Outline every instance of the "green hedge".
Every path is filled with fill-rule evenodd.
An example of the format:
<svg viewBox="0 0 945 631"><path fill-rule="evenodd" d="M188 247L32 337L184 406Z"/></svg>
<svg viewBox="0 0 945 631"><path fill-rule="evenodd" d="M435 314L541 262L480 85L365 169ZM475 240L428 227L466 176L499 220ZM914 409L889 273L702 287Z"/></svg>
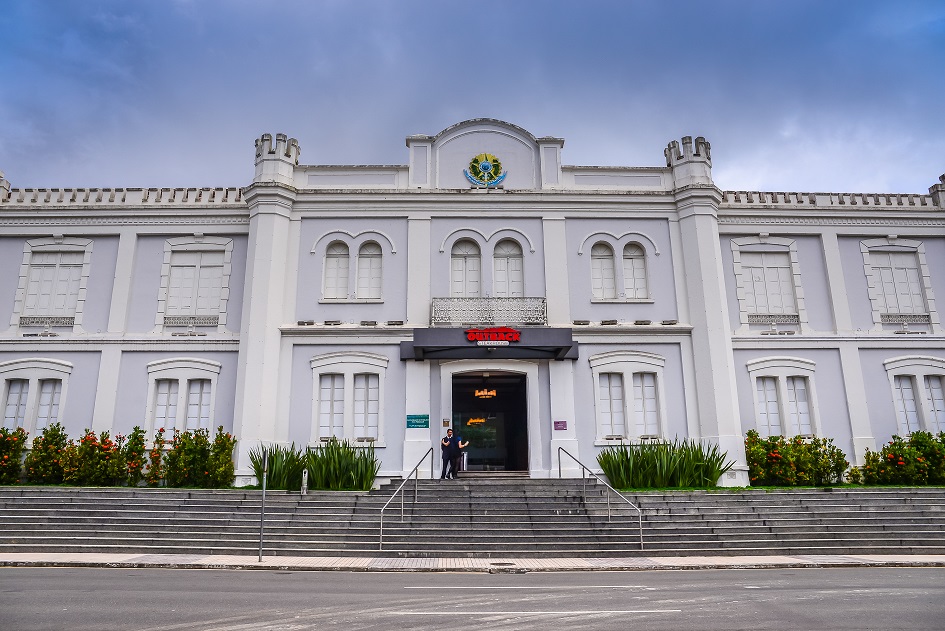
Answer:
<svg viewBox="0 0 945 631"><path fill-rule="evenodd" d="M916 486L927 485L945 485L945 433L940 432L936 435L922 431L913 432L907 439L896 436L878 452L867 450L863 466L851 468L849 478L851 482L869 485L879 485L883 484Z"/></svg>

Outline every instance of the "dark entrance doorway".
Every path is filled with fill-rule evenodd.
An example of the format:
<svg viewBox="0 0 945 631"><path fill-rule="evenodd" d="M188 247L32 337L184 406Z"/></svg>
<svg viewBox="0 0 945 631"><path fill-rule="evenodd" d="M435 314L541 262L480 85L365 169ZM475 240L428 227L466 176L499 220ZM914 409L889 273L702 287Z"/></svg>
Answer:
<svg viewBox="0 0 945 631"><path fill-rule="evenodd" d="M452 381L452 420L454 431L460 435L464 441L469 441L467 465L469 471L528 471L528 457L526 377L520 374L497 371L454 374Z"/></svg>

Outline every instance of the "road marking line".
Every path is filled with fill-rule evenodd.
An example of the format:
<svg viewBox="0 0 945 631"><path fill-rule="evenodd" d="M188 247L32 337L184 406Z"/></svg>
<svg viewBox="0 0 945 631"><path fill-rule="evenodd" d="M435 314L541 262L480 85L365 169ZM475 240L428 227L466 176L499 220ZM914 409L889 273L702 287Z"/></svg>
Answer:
<svg viewBox="0 0 945 631"><path fill-rule="evenodd" d="M640 585L592 585L588 586L403 586L403 589L426 589L433 590L456 589L481 590L519 589L567 590L572 591L579 589L588 589L592 588L603 589L655 589Z"/></svg>
<svg viewBox="0 0 945 631"><path fill-rule="evenodd" d="M440 616L447 615L489 616L516 615L583 615L606 614L638 614L661 613L680 613L682 609L666 609L664 610L584 610L562 611L457 611L453 610L445 611L393 611L390 615L415 615L419 616L432 615Z"/></svg>

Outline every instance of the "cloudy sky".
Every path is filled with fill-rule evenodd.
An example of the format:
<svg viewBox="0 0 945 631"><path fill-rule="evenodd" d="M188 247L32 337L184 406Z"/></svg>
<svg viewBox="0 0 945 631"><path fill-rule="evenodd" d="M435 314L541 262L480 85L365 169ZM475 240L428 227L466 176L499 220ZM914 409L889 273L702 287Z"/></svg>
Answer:
<svg viewBox="0 0 945 631"><path fill-rule="evenodd" d="M0 24L0 168L15 187L243 186L252 178L253 140L263 132L284 132L299 139L304 164L404 164L407 158L403 139L409 134L433 134L465 118L492 117L518 124L538 136L563 136L565 164L660 166L667 142L685 135L703 135L712 143L715 180L722 189L891 192L925 192L945 170L945 1L851 0L612 1L284 0L3 0Z"/></svg>

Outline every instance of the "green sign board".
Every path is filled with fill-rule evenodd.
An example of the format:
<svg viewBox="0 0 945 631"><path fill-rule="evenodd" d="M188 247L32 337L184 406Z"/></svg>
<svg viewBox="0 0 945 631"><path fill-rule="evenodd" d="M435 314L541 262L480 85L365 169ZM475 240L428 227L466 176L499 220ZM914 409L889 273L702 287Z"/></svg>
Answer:
<svg viewBox="0 0 945 631"><path fill-rule="evenodd" d="M425 414L421 415L407 415L406 428L429 428L429 415Z"/></svg>

